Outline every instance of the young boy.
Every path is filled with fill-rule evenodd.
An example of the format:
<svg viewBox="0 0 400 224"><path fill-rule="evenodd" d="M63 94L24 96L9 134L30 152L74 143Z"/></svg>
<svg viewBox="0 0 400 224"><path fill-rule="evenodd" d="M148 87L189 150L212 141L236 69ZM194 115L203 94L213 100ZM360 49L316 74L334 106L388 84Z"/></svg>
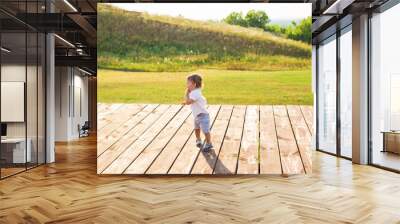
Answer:
<svg viewBox="0 0 400 224"><path fill-rule="evenodd" d="M210 127L210 119L208 111L206 109L207 102L201 91L202 85L202 77L197 74L193 74L187 77L187 87L185 97L185 101L182 103L186 105L191 105L192 113L194 117L194 126L196 138L196 146L200 148L202 147L202 143L200 135L200 129L202 130L205 136L205 143L203 146L202 150L206 152L210 151L213 147L211 142Z"/></svg>

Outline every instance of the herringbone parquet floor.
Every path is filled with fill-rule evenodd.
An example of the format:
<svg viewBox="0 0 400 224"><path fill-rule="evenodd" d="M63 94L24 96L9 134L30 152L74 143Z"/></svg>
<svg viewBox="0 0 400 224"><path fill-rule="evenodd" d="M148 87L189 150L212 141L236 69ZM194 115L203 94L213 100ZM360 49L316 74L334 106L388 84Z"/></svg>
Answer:
<svg viewBox="0 0 400 224"><path fill-rule="evenodd" d="M57 145L57 163L40 167L7 179L0 181L0 223L164 223L374 223L400 223L400 175L368 166L352 165L350 161L339 159L316 151L313 156L313 175L298 175L287 177L269 175L217 177L187 176L183 177L161 176L143 177L122 175L110 176L101 176L96 174L96 139L92 137L80 141Z"/></svg>

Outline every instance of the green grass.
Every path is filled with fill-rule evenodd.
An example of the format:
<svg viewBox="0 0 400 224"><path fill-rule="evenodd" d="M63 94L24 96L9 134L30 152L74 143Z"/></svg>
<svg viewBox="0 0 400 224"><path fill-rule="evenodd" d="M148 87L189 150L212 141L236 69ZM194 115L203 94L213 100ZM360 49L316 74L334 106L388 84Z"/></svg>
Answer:
<svg viewBox="0 0 400 224"><path fill-rule="evenodd" d="M203 93L207 99L209 104L297 104L312 105L313 101L311 90L311 71L309 70L289 71L243 71L221 70L198 70L203 76L205 87L204 85ZM98 74L98 101L104 103L164 103L177 104L181 102L185 91L186 79L188 72L129 72L99 69Z"/></svg>
<svg viewBox="0 0 400 224"><path fill-rule="evenodd" d="M142 60L130 60L116 56L99 56L98 58L99 68L104 69L143 72L165 72L192 71L198 69L238 70L267 71L298 70L302 70L310 68L311 64L309 59L284 56L279 55L261 56L247 55L240 58L236 58L226 57L217 61L212 61L206 57L196 56L165 57L163 58L154 56L144 61Z"/></svg>

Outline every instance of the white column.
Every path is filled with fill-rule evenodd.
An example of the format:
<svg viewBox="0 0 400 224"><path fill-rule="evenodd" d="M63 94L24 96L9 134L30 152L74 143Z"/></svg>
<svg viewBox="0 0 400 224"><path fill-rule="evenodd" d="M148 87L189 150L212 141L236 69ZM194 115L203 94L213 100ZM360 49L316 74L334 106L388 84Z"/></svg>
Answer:
<svg viewBox="0 0 400 224"><path fill-rule="evenodd" d="M352 30L353 31L352 38L352 71L353 75L352 84L352 93L353 97L352 102L352 159L354 163L363 164L368 164L368 15L365 14L353 19Z"/></svg>
<svg viewBox="0 0 400 224"><path fill-rule="evenodd" d="M55 43L54 34L50 33L46 35L46 163L50 163L55 162L55 146L54 142L55 130ZM46 12L54 12L54 6L51 1L46 1Z"/></svg>
<svg viewBox="0 0 400 224"><path fill-rule="evenodd" d="M55 161L55 147L54 143L55 129L55 55L54 50L55 46L54 35L52 34L47 34L46 39L47 50L46 55L46 60L47 64L46 71L46 88L47 86L46 95L46 116L47 114L46 121L46 146L47 144L46 153L46 163L51 163Z"/></svg>

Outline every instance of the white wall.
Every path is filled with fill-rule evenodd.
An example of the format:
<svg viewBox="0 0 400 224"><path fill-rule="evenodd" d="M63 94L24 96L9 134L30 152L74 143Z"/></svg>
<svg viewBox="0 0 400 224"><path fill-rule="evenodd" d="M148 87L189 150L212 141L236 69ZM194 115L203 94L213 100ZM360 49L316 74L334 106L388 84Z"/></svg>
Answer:
<svg viewBox="0 0 400 224"><path fill-rule="evenodd" d="M1 81L16 81L25 82L26 68L24 63L24 65L12 64L5 64L1 66ZM7 123L7 136L10 137L25 137L25 122L9 122L11 123ZM2 108L3 111L7 108Z"/></svg>
<svg viewBox="0 0 400 224"><path fill-rule="evenodd" d="M76 116L77 120L77 122L80 122L81 124L86 123L84 122L88 120L89 113L88 108L89 103L88 100L88 77L79 75L75 75L74 86L80 88L81 90L81 94L82 116ZM80 75L82 73L78 71ZM77 94L76 91L75 94Z"/></svg>
<svg viewBox="0 0 400 224"><path fill-rule="evenodd" d="M1 69L2 82L23 82L26 86L26 101L21 102L25 105L18 109L9 107L1 107L2 112L14 113L8 110L22 110L20 113L26 114L26 121L24 117L21 122L5 122L7 125L7 137L12 138L23 138L27 135L29 147L31 150L32 162L36 162L37 158L39 163L44 163L45 145L44 136L45 132L44 128L45 124L44 115L44 91L45 93L43 80L44 76L42 72L41 66L31 65L25 66L25 64L12 63L8 64L2 64ZM20 94L25 94L25 89L21 90ZM7 96L2 95L2 98Z"/></svg>
<svg viewBox="0 0 400 224"><path fill-rule="evenodd" d="M78 125L83 125L88 119L88 78L81 72L78 69L70 67L56 67L56 75L55 108L55 126L56 130L55 139L57 141L67 141L79 138Z"/></svg>
<svg viewBox="0 0 400 224"><path fill-rule="evenodd" d="M68 96L70 81L69 69L66 67L56 67L55 70L55 114L54 112L55 118L55 141L68 141L69 126L68 122L69 112L69 96Z"/></svg>

